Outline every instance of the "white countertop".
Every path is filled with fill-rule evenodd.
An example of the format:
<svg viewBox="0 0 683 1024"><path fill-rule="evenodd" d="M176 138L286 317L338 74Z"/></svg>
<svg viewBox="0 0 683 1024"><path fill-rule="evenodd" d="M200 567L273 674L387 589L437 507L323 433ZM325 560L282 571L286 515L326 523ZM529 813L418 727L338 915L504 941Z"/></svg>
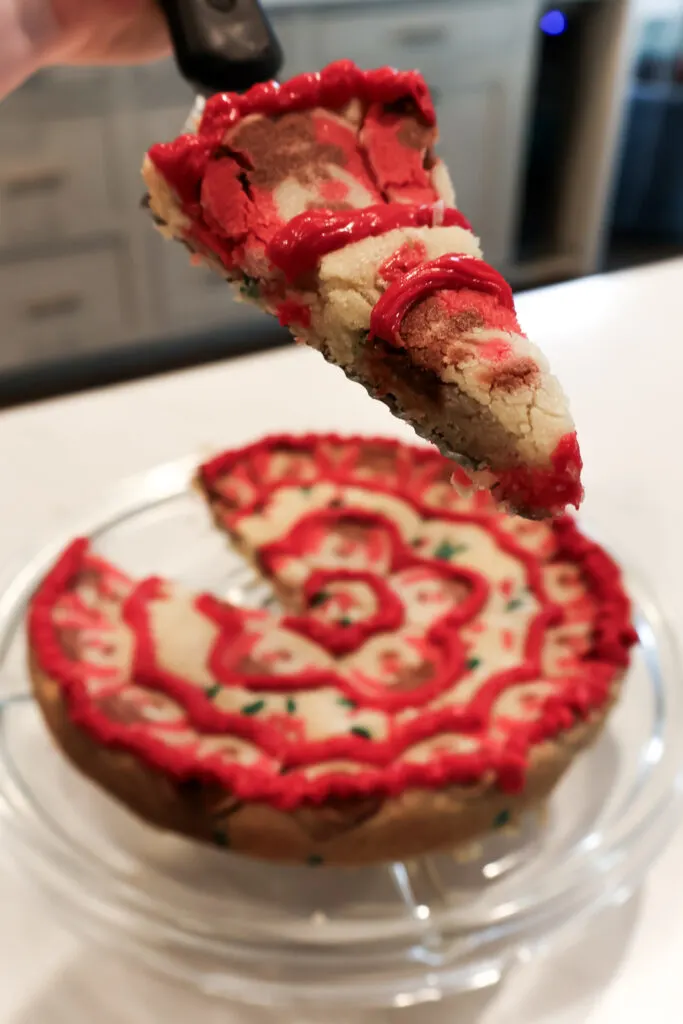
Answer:
<svg viewBox="0 0 683 1024"><path fill-rule="evenodd" d="M235 445L271 430L335 429L411 435L384 410L313 353L293 348L0 413L0 565L68 528L119 479L191 452L201 457L218 447ZM531 292L517 300L523 326L545 349L571 397L586 464L587 513L611 539L637 552L676 626L683 626L683 533L680 528L683 470L680 447L683 436L683 351L679 307L683 286L683 260ZM601 917L571 948L516 970L499 989L417 1010L356 1017L349 1013L320 1016L329 1024L399 1020L405 1024L625 1024L649 1018L660 1024L680 1023L683 1003L683 830L630 903ZM60 930L47 905L19 877L12 866L0 866L0 1024L189 1024L259 1024L268 1018L253 1010L229 1009L157 979L139 976ZM291 1024L308 1024L316 1017L297 1014Z"/></svg>

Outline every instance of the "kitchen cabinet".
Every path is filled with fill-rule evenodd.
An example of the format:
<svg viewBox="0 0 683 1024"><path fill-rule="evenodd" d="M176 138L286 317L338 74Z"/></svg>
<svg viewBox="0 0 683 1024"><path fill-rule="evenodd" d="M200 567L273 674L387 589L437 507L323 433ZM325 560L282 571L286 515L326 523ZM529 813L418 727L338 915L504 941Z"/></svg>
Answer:
<svg viewBox="0 0 683 1024"><path fill-rule="evenodd" d="M85 355L116 345L126 333L127 304L124 280L125 249L114 244L90 249L84 252L16 261L0 266L0 318L3 338L0 347L0 370L59 359L69 355Z"/></svg>
<svg viewBox="0 0 683 1024"><path fill-rule="evenodd" d="M0 213L0 247L8 248L76 238L112 227L115 221L113 193L116 186L110 173L117 154L109 153L106 119L91 116L86 118L45 120L35 123L0 121Z"/></svg>
<svg viewBox="0 0 683 1024"><path fill-rule="evenodd" d="M88 349L127 346L223 329L227 335L267 322L259 311L235 303L223 282L190 265L186 253L157 237L139 206L143 188L139 172L142 154L152 142L170 138L181 129L193 97L170 61L134 69L58 69L39 74L0 107L0 307L6 317L0 369L21 360L22 347L31 361ZM396 0L378 0L365 4L302 0L271 0L270 14L286 55L283 77L318 68L332 60L348 57L367 67L384 64L421 69L433 91L441 129L440 152L452 171L458 202L480 236L488 261L515 278L515 233L542 0L421 0L419 6ZM41 296L34 300L31 282L41 280Z"/></svg>

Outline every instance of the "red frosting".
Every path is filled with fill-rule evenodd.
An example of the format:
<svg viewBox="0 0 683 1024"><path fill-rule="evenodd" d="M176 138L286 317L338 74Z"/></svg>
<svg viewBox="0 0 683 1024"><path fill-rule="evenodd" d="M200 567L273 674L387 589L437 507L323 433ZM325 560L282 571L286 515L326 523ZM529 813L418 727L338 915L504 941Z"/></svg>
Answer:
<svg viewBox="0 0 683 1024"><path fill-rule="evenodd" d="M316 107L332 110L341 109L354 99L360 99L367 103L392 103L407 98L412 100L426 125L435 124L435 115L428 89L421 75L416 71L400 72L388 67L365 71L360 69L350 61L343 60L332 64L320 72L299 75L284 83L270 82L256 85L244 94L223 93L209 99L197 134L185 134L172 142L154 145L149 152L150 158L179 197L188 213L197 213L201 183L210 157L222 143L226 132L248 115L276 116L295 111L309 110Z"/></svg>
<svg viewBox="0 0 683 1024"><path fill-rule="evenodd" d="M346 570L339 570L335 572L319 570L311 574L305 583L303 595L307 613L311 612L318 598L323 594L326 586L341 582L354 582L363 583L371 589L376 596L378 604L378 613L367 620L341 628L337 623L330 624L315 618L310 614L296 616L288 615L283 620L283 625L310 638L337 656L345 655L357 649L371 636L384 631L390 632L399 628L404 622L404 612L402 604L384 580L371 573ZM280 552L285 554L286 548L281 548ZM271 548L271 558L274 553Z"/></svg>
<svg viewBox="0 0 683 1024"><path fill-rule="evenodd" d="M467 290L491 294L506 309L514 312L514 302L511 288L501 275L481 259L454 254L446 254L416 267L391 282L376 304L371 314L370 337L378 337L387 342L400 345L400 330L404 317L414 305L431 294L441 290Z"/></svg>
<svg viewBox="0 0 683 1024"><path fill-rule="evenodd" d="M324 255L366 238L378 236L396 228L430 226L440 223L444 226L455 226L471 230L470 222L456 209L446 209L441 212L432 204L413 205L403 204L381 204L361 209L343 211L313 210L299 214L279 230L268 246L268 255L271 262L281 270L290 281L315 268Z"/></svg>
<svg viewBox="0 0 683 1024"><path fill-rule="evenodd" d="M256 700L242 713L221 711L200 687L172 674L160 664L149 615L152 603L163 598L165 583L155 578L132 587L122 612L136 639L134 682L171 697L183 707L185 719L198 735L231 735L249 740L263 751L262 762L250 765L195 757L187 746L162 742L153 732L109 717L86 690L85 679L112 671L74 661L62 644L55 606L72 591L84 569L96 577L103 592L125 578L89 553L87 541L73 543L47 577L32 602L29 618L30 643L41 668L64 688L72 720L103 743L130 751L178 779L197 777L217 782L240 798L263 800L285 809L338 796L402 792L405 788L475 783L493 774L502 789L513 792L522 788L531 747L568 729L610 701L616 676L628 665L628 648L636 641L618 568L599 547L582 536L570 518L560 518L548 525L520 524L518 541L507 520L479 498L466 506L445 483L451 466L438 453L374 439L344 439L328 436L276 437L219 457L203 466L200 475L218 514L236 532L242 519L264 508L282 487L309 487L321 480L403 499L427 523L433 520L477 525L487 531L497 546L525 565L526 585L539 604L527 627L524 655L514 668L491 673L467 704L431 707L431 701L468 672L467 652L459 633L487 601L491 585L483 574L448 562L449 552L430 557L407 545L391 519L379 511L332 506L300 517L285 538L258 551L266 572L276 572L281 561L311 551L341 523L352 525L371 563L390 554L391 572L416 571L455 587L465 596L421 638L435 671L428 680L406 691L330 671L256 672L240 668L254 641L242 624L251 619L257 628L266 613L235 608L207 595L195 599L196 608L220 628L206 665L220 686L238 685L254 692ZM398 595L376 571L311 572L302 590L304 612L283 618L282 626L302 633L335 657L348 653L372 636L399 628L404 611ZM372 739L361 729L322 740L307 740L303 723L260 714L262 691L296 693L321 687L334 687L354 708L417 709L413 716L394 719L387 739ZM488 729L492 707L509 686L543 678L540 655L547 628L574 615L595 621L591 650L568 660L566 678L553 676L554 689L534 719ZM320 588L344 581L370 585L381 600L379 614L351 627L315 618ZM554 605L546 595L541 566L547 559L579 568L585 590L578 605ZM421 740L455 731L477 737L482 743L475 753L436 752L428 761L398 762L401 753ZM331 771L306 777L302 767L348 758L364 767L353 774ZM523 531L541 530L550 550L543 559L522 542ZM511 586L503 580L501 592L510 598Z"/></svg>
<svg viewBox="0 0 683 1024"><path fill-rule="evenodd" d="M307 329L311 323L311 312L309 307L304 304L292 299L288 299L278 304L277 309L277 314L279 322L282 326L289 327L294 327L299 326Z"/></svg>
<svg viewBox="0 0 683 1024"><path fill-rule="evenodd" d="M330 110L342 109L353 99L359 99L367 104L377 103L389 104L410 98L426 125L435 125L436 118L428 88L421 74L416 71L399 71L390 67L362 70L349 60L340 60L329 65L321 71L301 74L282 84L274 81L256 85L243 94L224 93L214 96L207 102L199 133L204 135L221 134L240 120L252 114L275 116L294 111L309 110L317 107Z"/></svg>
<svg viewBox="0 0 683 1024"><path fill-rule="evenodd" d="M389 282L399 278L425 261L427 257L427 250L423 241L412 239L402 243L399 248L383 261L379 268L379 275L384 281Z"/></svg>
<svg viewBox="0 0 683 1024"><path fill-rule="evenodd" d="M572 433L562 437L552 454L549 467L539 467L519 466L496 474L502 492L512 508L540 508L552 514L561 511L568 505L579 507L583 497L583 488L581 482L582 460L576 434Z"/></svg>

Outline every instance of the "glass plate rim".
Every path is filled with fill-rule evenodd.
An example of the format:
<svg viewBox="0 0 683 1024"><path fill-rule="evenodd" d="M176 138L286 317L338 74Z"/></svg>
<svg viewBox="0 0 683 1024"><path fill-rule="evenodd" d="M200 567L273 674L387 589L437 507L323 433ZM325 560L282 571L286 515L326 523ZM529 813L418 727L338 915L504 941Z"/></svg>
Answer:
<svg viewBox="0 0 683 1024"><path fill-rule="evenodd" d="M536 899L528 900L527 905L502 908L492 927L510 929L516 934L535 919L554 916L557 903L566 904L582 884L581 873L589 863L603 903L608 902L626 886L637 884L648 865L662 849L675 829L672 803L683 803L683 758L660 781L658 797L644 814L633 815L633 808L610 836L595 834L584 838L574 849L574 864L562 863L562 884L550 891L540 888ZM4 659L10 642L23 617L24 607L35 582L66 543L76 534L94 537L116 523L146 509L188 494L199 458L188 456L164 464L122 482L92 512L81 519L80 529L65 531L43 546L30 561L23 560L0 579L0 666ZM660 654L667 663L666 672L681 678L681 663L675 636L649 588L629 566L629 560L620 558L626 582L638 613L639 632L648 631L659 639ZM8 710L15 701L27 699L25 694L15 693L0 701L0 719L4 731ZM413 939L420 939L436 924L448 924L445 920L414 922ZM117 900L125 894L121 882L137 897L138 893L124 879L116 879L111 895ZM639 854L636 865L623 851L637 844ZM150 907L135 899L135 911L144 913L148 921ZM7 794L0 790L0 802L7 810ZM599 532L582 525L586 532L599 538ZM473 925L460 917L460 927L466 929ZM64 849L68 860L72 852L66 843ZM162 929L167 926L157 918L157 922ZM660 688L662 672L658 669ZM449 907L441 916L448 916Z"/></svg>

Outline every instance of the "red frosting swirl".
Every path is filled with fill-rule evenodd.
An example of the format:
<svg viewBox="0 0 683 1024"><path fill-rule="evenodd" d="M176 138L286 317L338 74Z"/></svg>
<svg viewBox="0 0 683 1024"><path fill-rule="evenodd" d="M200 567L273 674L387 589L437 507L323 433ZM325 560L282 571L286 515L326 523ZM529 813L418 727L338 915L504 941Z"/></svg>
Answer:
<svg viewBox="0 0 683 1024"><path fill-rule="evenodd" d="M369 237L376 237L396 228L407 227L435 226L438 214L435 205L381 204L361 209L342 211L312 210L297 215L279 230L268 246L268 255L271 262L281 270L290 281L315 268L323 256ZM448 207L442 213L439 224L446 227L455 226L471 231L471 225L460 211Z"/></svg>
<svg viewBox="0 0 683 1024"><path fill-rule="evenodd" d="M469 289L492 295L506 308L514 312L514 302L511 288L501 275L481 259L454 254L446 254L416 267L392 281L373 308L370 325L370 338L376 337L393 344L400 344L400 331L403 320L410 308L429 295L442 289L457 290Z"/></svg>

